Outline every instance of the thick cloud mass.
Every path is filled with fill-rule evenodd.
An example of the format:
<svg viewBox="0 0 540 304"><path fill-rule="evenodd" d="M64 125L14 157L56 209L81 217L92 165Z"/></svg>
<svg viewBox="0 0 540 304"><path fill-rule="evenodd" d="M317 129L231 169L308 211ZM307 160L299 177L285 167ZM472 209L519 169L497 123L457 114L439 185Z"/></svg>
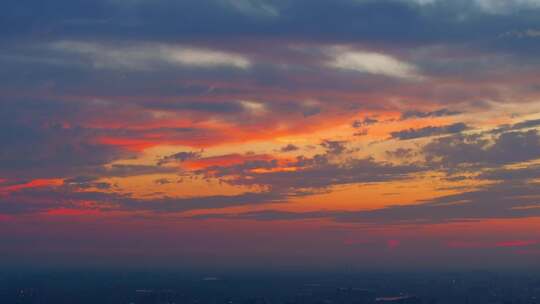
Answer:
<svg viewBox="0 0 540 304"><path fill-rule="evenodd" d="M481 137L474 136L458 135L439 139L432 142L424 147L424 152L428 160L436 162L448 168L464 165L481 165L492 166L516 163L533 160L540 158L540 136L537 130L531 130L523 132L508 132L500 134L492 141L486 139Z"/></svg>

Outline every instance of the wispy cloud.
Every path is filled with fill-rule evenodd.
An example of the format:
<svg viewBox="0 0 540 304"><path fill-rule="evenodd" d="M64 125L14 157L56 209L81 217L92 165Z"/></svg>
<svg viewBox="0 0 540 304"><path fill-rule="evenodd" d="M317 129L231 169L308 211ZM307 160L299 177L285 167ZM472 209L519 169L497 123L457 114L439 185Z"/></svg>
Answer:
<svg viewBox="0 0 540 304"><path fill-rule="evenodd" d="M540 1L536 0L473 0L469 2L479 9L487 13L494 14L509 14L517 10L524 9L532 9L540 7ZM447 2L444 0L403 0L407 2L411 2L422 5L430 5Z"/></svg>
<svg viewBox="0 0 540 304"><path fill-rule="evenodd" d="M468 129L469 128L466 124L462 123L455 123L455 124L440 126L430 126L417 129L409 129L393 132L391 133L391 137L395 139L403 140L407 140L439 135L459 133Z"/></svg>
<svg viewBox="0 0 540 304"><path fill-rule="evenodd" d="M452 116L462 114L461 112L457 111L450 110L445 108L433 111L424 111L412 110L406 111L401 115L401 119L403 120L419 118L426 118L439 117Z"/></svg>
<svg viewBox="0 0 540 304"><path fill-rule="evenodd" d="M270 1L262 0L219 0L224 4L232 7L241 13L248 16L257 17L278 17L280 14L279 10L276 6L272 5Z"/></svg>
<svg viewBox="0 0 540 304"><path fill-rule="evenodd" d="M346 47L335 47L326 50L331 59L327 62L327 66L334 68L370 74L381 75L389 77L399 78L413 80L421 80L422 78L417 67L412 64L402 61L388 55L380 53L354 50Z"/></svg>
<svg viewBox="0 0 540 304"><path fill-rule="evenodd" d="M251 66L251 62L247 57L229 52L196 47L161 44L144 43L140 44L114 44L68 40L50 43L49 47L54 50L62 51L68 53L74 53L92 61L94 67L105 69L123 68L130 69L154 69L166 65L208 68L223 67L229 67L241 69L246 69Z"/></svg>
<svg viewBox="0 0 540 304"><path fill-rule="evenodd" d="M393 224L430 224L454 222L481 221L489 219L523 218L540 216L540 206L536 199L540 193L539 188L537 184L528 185L524 184L505 183L496 185L487 186L473 191L439 197L412 205L396 205L378 209L363 211L324 210L320 211L298 212L271 210L230 214L208 214L198 217L207 219L216 218L260 220L264 221L279 220L301 220L317 218L329 218L339 222L350 222L361 223L375 226Z"/></svg>

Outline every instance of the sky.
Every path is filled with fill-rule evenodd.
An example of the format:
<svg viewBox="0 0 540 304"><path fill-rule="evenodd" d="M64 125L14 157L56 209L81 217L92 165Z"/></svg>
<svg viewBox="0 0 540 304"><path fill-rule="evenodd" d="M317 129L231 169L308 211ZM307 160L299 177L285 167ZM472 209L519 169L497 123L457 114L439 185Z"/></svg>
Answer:
<svg viewBox="0 0 540 304"><path fill-rule="evenodd" d="M6 0L0 7L0 264L13 266L32 265L157 267L354 269L525 268L540 266L540 0L179 0Z"/></svg>

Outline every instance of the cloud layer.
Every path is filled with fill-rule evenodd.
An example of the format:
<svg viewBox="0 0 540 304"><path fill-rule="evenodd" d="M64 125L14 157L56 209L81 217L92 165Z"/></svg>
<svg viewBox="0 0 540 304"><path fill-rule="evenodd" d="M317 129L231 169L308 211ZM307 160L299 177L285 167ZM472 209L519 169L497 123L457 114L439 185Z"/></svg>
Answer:
<svg viewBox="0 0 540 304"><path fill-rule="evenodd" d="M540 155L540 17L540 2L529 0L495 1L405 0L194 1L127 1L113 0L40 2L7 0L0 5L0 61L0 226L0 247L13 253L34 252L23 246L24 240L51 239L51 249L43 241L34 251L67 253L74 248L73 238L104 246L98 254L105 256L109 245L137 235L164 253L176 233L183 236L186 262L198 260L200 251L213 258L216 252L227 252L232 260L245 262L256 257L244 257L257 235L267 236L258 249L280 265L296 252L334 258L336 265L341 261L392 261L392 251L416 257L427 255L443 264L451 259L445 251L475 249L479 261L492 257L503 264L516 265L526 260L510 255L510 248L533 246L538 228L538 187ZM110 243L100 243L85 224L112 232ZM65 245L50 236L61 231ZM496 234L492 231L503 223L507 229ZM508 250L496 256L492 249ZM218 237L227 234L227 243Z"/></svg>

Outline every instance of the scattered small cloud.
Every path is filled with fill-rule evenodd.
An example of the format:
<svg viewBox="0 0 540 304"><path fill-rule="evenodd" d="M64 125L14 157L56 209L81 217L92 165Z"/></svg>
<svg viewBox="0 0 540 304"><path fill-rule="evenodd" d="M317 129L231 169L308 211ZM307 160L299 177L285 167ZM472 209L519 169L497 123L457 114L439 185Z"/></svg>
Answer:
<svg viewBox="0 0 540 304"><path fill-rule="evenodd" d="M160 185L164 185L172 183L172 181L170 179L166 178L160 178L155 180L154 179L154 183Z"/></svg>
<svg viewBox="0 0 540 304"><path fill-rule="evenodd" d="M338 155L342 153L346 150L346 148L345 144L347 143L346 141L330 140L324 140L321 144L321 146L325 148L329 154Z"/></svg>
<svg viewBox="0 0 540 304"><path fill-rule="evenodd" d="M528 30L524 30L520 31L518 30L506 32L500 35L501 38L516 38L520 39L527 38L540 38L540 30L536 29L526 29Z"/></svg>
<svg viewBox="0 0 540 304"><path fill-rule="evenodd" d="M285 152L291 152L299 150L299 146L298 148L297 146L293 144L289 144L285 146L280 149L280 153L281 152L287 153Z"/></svg>
<svg viewBox="0 0 540 304"><path fill-rule="evenodd" d="M413 149L409 148L399 148L395 150L390 150L385 152L386 156L392 158L400 159L404 159L408 158L413 157L415 153L414 153Z"/></svg>
<svg viewBox="0 0 540 304"><path fill-rule="evenodd" d="M379 122L379 121L377 118L373 117L367 117L362 120L357 120L353 121L352 126L354 128L359 128L373 125Z"/></svg>
<svg viewBox="0 0 540 304"><path fill-rule="evenodd" d="M158 160L157 165L161 166L162 165L172 162L184 162L186 161L199 159L202 155L202 151L183 151L174 154L163 157L162 158Z"/></svg>

